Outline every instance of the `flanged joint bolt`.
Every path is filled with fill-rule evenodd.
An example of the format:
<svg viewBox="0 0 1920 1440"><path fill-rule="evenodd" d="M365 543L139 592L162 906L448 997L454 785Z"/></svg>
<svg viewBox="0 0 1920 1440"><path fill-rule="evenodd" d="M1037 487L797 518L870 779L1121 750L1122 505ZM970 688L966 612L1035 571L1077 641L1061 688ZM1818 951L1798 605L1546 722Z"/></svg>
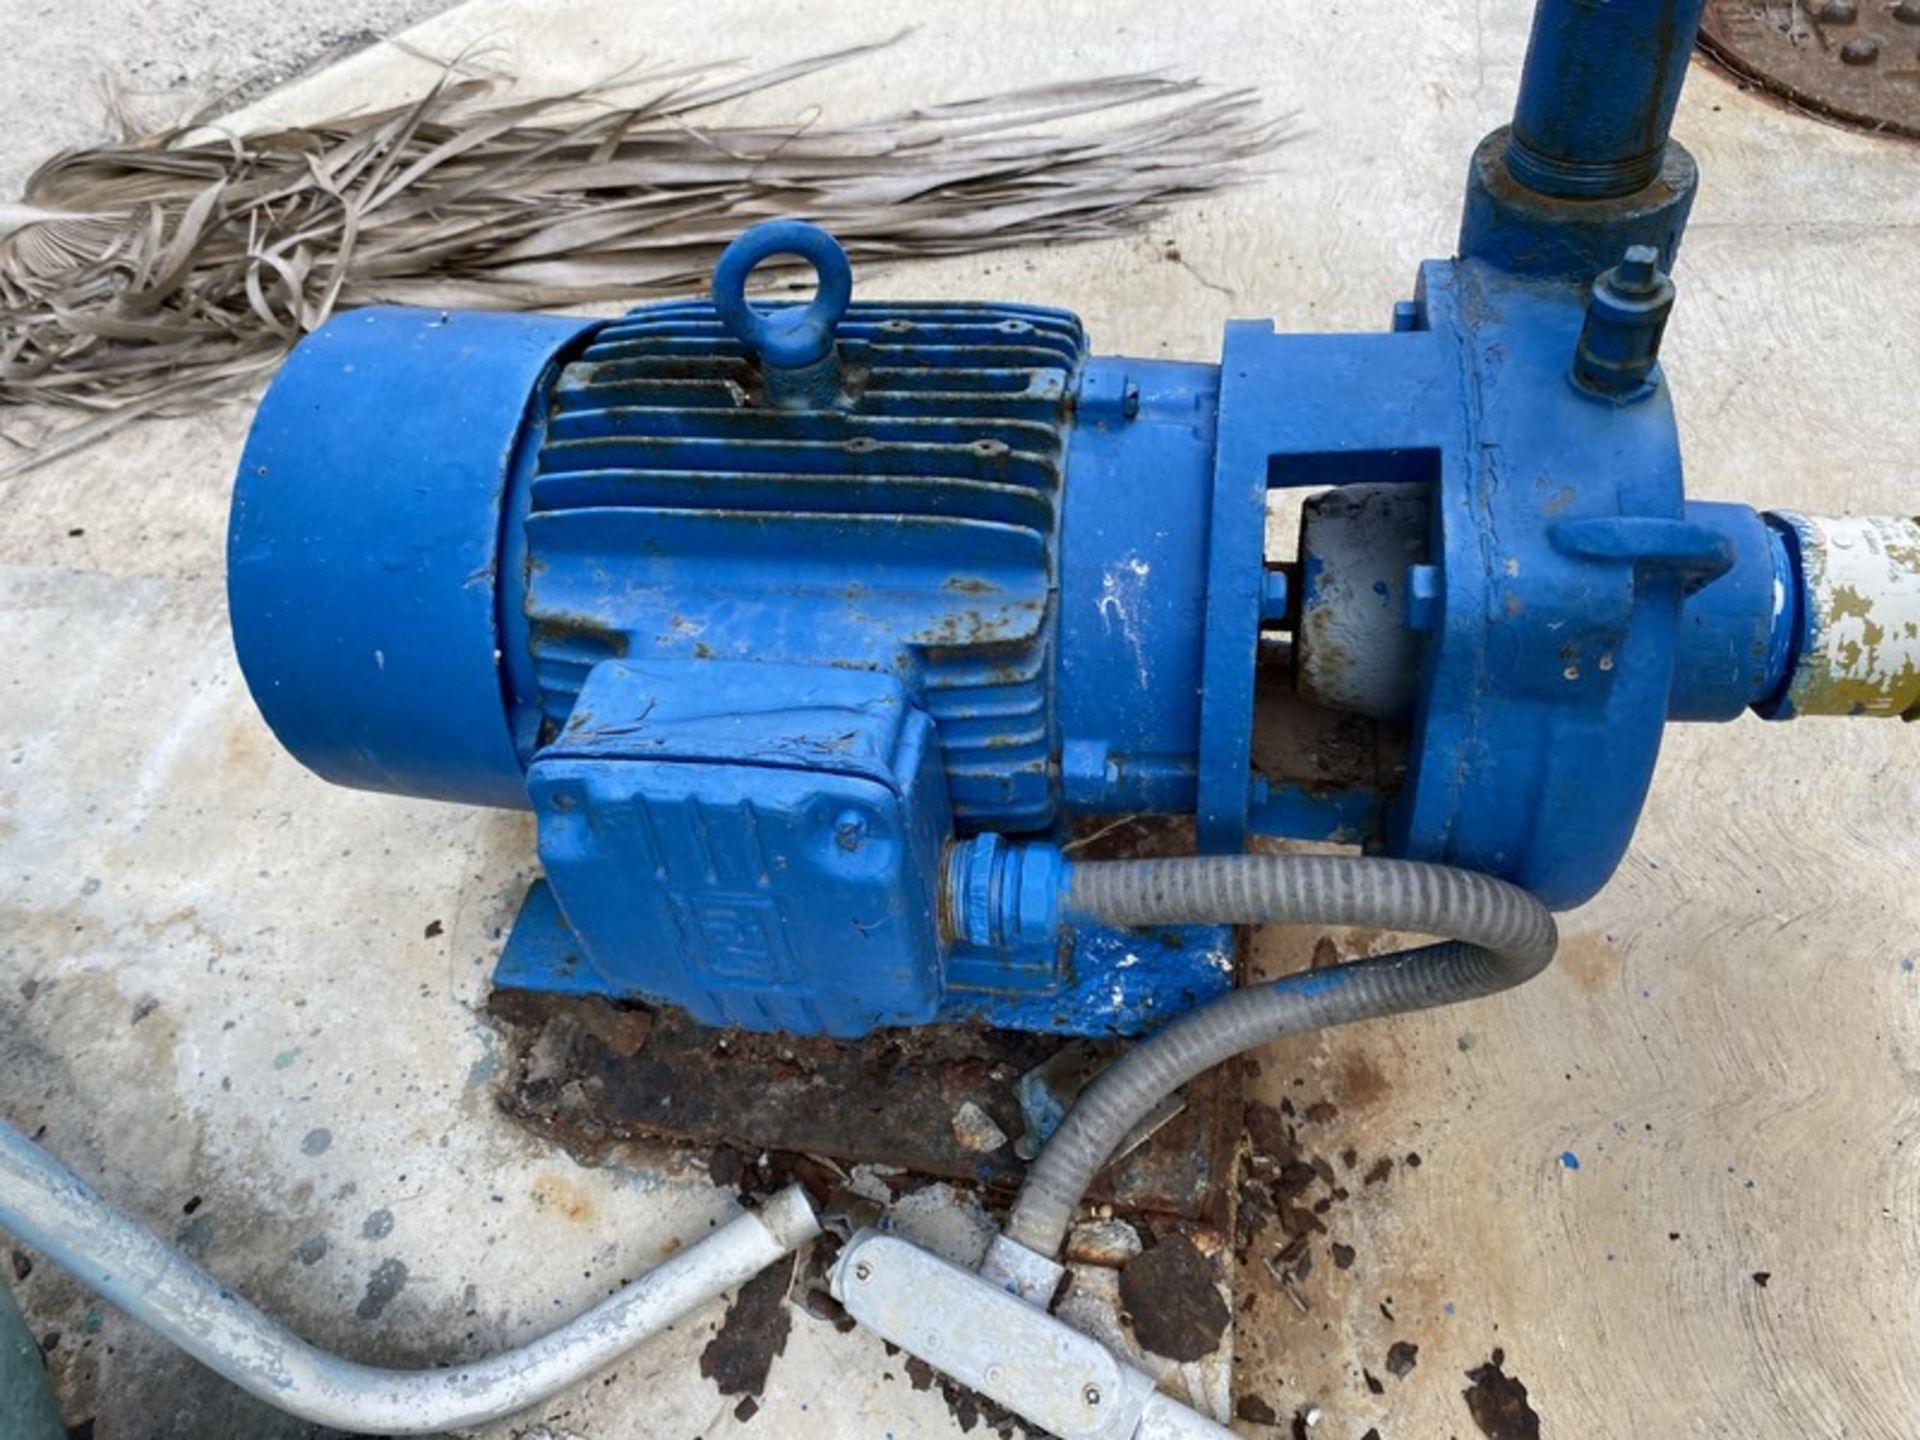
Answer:
<svg viewBox="0 0 1920 1440"><path fill-rule="evenodd" d="M1572 366L1572 378L1582 389L1615 400L1631 400L1650 392L1662 336L1675 299L1675 286L1659 266L1659 253L1651 246L1630 246L1620 264L1602 273L1594 282Z"/></svg>

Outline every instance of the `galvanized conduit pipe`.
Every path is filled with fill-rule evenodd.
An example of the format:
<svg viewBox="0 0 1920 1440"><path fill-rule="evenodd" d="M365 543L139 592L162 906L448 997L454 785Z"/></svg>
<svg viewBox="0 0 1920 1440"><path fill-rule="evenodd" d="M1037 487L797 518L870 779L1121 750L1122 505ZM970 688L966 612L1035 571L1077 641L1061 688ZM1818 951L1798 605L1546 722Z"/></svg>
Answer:
<svg viewBox="0 0 1920 1440"><path fill-rule="evenodd" d="M153 1329L217 1373L263 1401L312 1423L349 1432L412 1436L487 1423L539 1402L586 1377L706 1302L739 1285L820 1233L818 1222L803 1190L795 1185L705 1236L570 1323L513 1351L428 1372L369 1367L323 1352L276 1323L135 1221L113 1209L77 1176L11 1127L0 1122L0 1223L128 1315Z"/></svg>
<svg viewBox="0 0 1920 1440"><path fill-rule="evenodd" d="M1345 856L1241 855L1073 864L1068 880L1064 918L1124 926L1178 923L1343 923L1456 937L1440 943L1297 974L1232 992L1190 1013L1126 1054L1087 1088L1031 1166L1008 1223L1006 1237L1049 1260L1059 1253L1078 1202L1124 1136L1162 1099L1215 1065L1281 1036L1470 1000L1522 984L1549 965L1558 943L1554 918L1533 895L1487 875L1425 863Z"/></svg>

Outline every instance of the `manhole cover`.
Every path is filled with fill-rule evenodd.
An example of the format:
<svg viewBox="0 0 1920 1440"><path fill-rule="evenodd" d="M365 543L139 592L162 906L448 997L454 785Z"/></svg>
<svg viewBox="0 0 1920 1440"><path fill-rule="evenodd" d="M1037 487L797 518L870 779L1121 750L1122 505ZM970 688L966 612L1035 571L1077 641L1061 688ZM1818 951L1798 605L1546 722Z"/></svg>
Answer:
<svg viewBox="0 0 1920 1440"><path fill-rule="evenodd" d="M1920 138L1920 0L1708 0L1701 32L1702 46L1729 68L1800 107L1864 129Z"/></svg>

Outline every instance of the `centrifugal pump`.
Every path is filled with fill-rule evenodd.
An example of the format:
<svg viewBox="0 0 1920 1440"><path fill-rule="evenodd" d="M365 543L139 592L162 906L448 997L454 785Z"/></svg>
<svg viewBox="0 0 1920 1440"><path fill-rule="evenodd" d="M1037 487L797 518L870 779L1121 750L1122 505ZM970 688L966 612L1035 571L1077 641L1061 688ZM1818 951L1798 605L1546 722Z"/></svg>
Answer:
<svg viewBox="0 0 1920 1440"><path fill-rule="evenodd" d="M1906 518L1818 518L1687 499L1660 344L1697 167L1668 133L1701 1L1549 0L1539 8L1515 116L1472 155L1457 258L1427 262L1380 334L1280 334L1266 320L1231 323L1218 365L1095 355L1073 314L1024 304L858 303L840 246L796 220L756 226L726 250L707 299L644 306L617 321L385 308L343 314L298 346L261 406L234 489L229 558L233 633L253 696L284 745L321 776L348 785L535 812L542 869L501 959L502 983L674 1003L708 1023L844 1035L956 1017L1079 1033L1141 1031L1230 987L1227 933L1178 904L1093 907L1075 894L1068 836L1083 816L1191 815L1200 852L1235 855L1261 835L1338 843L1497 875L1562 908L1598 891L1628 846L1667 722L1812 715L1920 716L1920 525ZM810 264L818 289L804 305L749 302L748 274L774 256ZM1301 496L1297 554L1268 553L1269 498Z"/></svg>

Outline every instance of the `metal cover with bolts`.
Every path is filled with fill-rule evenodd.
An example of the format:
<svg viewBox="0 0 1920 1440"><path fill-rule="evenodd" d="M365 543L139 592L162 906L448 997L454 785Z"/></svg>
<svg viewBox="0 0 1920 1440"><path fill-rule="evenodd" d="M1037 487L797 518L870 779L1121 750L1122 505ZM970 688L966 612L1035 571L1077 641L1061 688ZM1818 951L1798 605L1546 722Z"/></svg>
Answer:
<svg viewBox="0 0 1920 1440"><path fill-rule="evenodd" d="M1734 72L1793 105L1841 123L1872 131L1920 138L1920 0L1709 0L1702 22L1701 48Z"/></svg>

